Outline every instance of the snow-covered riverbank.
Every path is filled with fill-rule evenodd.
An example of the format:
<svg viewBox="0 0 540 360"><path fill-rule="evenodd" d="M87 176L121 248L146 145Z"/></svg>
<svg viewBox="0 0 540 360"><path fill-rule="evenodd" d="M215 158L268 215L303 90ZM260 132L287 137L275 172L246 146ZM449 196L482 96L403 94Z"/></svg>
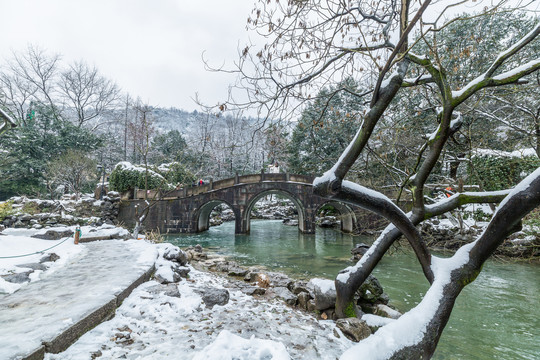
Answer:
<svg viewBox="0 0 540 360"><path fill-rule="evenodd" d="M332 321L321 321L308 314L291 308L278 299L264 300L244 294L229 280L218 275L191 269L190 279L181 281L175 290L175 286L167 286L151 281L140 286L128 297L117 311L115 318L100 325L83 336L65 352L60 354L47 354L46 359L88 359L93 358L116 359L250 359L336 359L354 343L343 336ZM201 297L200 289L228 289L230 299L226 305L207 306Z"/></svg>

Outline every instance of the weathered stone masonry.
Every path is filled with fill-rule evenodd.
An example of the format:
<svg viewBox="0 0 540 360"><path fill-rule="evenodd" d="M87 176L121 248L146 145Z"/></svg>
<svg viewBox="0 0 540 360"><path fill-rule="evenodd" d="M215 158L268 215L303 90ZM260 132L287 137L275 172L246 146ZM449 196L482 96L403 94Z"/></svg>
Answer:
<svg viewBox="0 0 540 360"><path fill-rule="evenodd" d="M290 174L266 174L262 173L241 176L209 183L203 186L177 190L156 196L154 192L147 194L148 199L159 198L159 200L148 200L155 203L152 207L144 224L145 229L159 229L161 233L194 233L204 231L209 228L210 213L215 206L225 203L232 209L235 215L235 234L247 234L250 230L250 214L255 204L261 197L271 194L279 194L290 198L295 204L298 210L299 229L304 233L315 233L315 217L319 208L326 204L332 204L341 214L341 231L352 232L356 224L356 218L351 208L347 205L330 201L314 194L312 190L312 185L313 178L307 176ZM133 227L137 209L145 208L144 192L139 191L136 195L134 200L121 200L118 222Z"/></svg>

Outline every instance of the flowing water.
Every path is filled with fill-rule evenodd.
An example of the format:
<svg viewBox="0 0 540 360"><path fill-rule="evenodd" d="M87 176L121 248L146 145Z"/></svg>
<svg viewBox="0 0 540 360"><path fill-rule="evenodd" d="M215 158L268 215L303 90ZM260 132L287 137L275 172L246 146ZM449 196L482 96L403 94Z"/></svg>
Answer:
<svg viewBox="0 0 540 360"><path fill-rule="evenodd" d="M491 359L540 359L540 265L488 261L476 281L466 287L458 298L450 320L444 331L433 359ZM198 244L220 254L230 256L243 265L262 265L272 270L286 273L294 277L322 277L333 279L340 270L350 265L350 251L354 244L362 242L371 243L373 239L366 237L355 237L329 229L318 228L315 235L302 235L296 227L282 225L280 221L267 221L252 221L250 235L234 235L234 222L227 223L198 234L166 236L168 241L181 247ZM396 250L390 255L386 255L374 272L391 299L391 304L404 313L418 303L428 287L419 265L412 254L404 250Z"/></svg>

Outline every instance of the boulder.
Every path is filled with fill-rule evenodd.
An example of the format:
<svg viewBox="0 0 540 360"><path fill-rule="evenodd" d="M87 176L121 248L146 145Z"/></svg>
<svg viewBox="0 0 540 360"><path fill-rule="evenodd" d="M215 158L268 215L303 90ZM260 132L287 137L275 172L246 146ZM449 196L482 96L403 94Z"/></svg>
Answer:
<svg viewBox="0 0 540 360"><path fill-rule="evenodd" d="M316 310L322 310L334 307L336 300L336 291L334 281L325 279L314 278L310 280L307 286L311 289L313 289L312 293L314 298L315 306Z"/></svg>
<svg viewBox="0 0 540 360"><path fill-rule="evenodd" d="M394 319L398 319L402 314L399 312L395 310L384 304L379 304L376 306L375 313L373 314L380 316Z"/></svg>
<svg viewBox="0 0 540 360"><path fill-rule="evenodd" d="M145 291L151 294L155 294L162 293L167 296L180 298L181 296L177 285L175 284L170 283L168 284L160 284L149 287L145 289Z"/></svg>
<svg viewBox="0 0 540 360"><path fill-rule="evenodd" d="M236 267L236 266L228 269L227 274L228 272L228 276L241 277L245 277L249 272L249 270L240 267Z"/></svg>
<svg viewBox="0 0 540 360"><path fill-rule="evenodd" d="M188 275L191 270L189 267L185 266L181 266L177 264L173 264L172 268L173 272L183 278L188 278Z"/></svg>
<svg viewBox="0 0 540 360"><path fill-rule="evenodd" d="M357 291L357 295L359 298L359 302L367 302L374 303L378 301L383 294L383 289L381 285L377 279L373 275L369 275L368 277L360 287Z"/></svg>
<svg viewBox="0 0 540 360"><path fill-rule="evenodd" d="M185 266L187 264L188 258L187 254L182 250L179 248L175 246L169 246L164 252L163 257L168 260L178 262L181 266Z"/></svg>
<svg viewBox="0 0 540 360"><path fill-rule="evenodd" d="M174 283L178 282L182 280L182 278L179 274L175 272L173 267L169 265L165 265L158 267L154 275L155 280L160 283L163 284Z"/></svg>
<svg viewBox="0 0 540 360"><path fill-rule="evenodd" d="M229 300L229 293L227 289L211 288L208 287L204 288L194 289L201 297L203 301L207 307L212 308L216 305L226 305Z"/></svg>
<svg viewBox="0 0 540 360"><path fill-rule="evenodd" d="M270 272L266 275L268 275L271 284L276 287L284 287L288 288L293 281L293 280L284 274L275 272Z"/></svg>
<svg viewBox="0 0 540 360"><path fill-rule="evenodd" d="M371 330L365 321L357 318L346 318L344 319L338 319L336 322L336 327L338 327L349 340L356 342L358 342L366 338L372 334Z"/></svg>
<svg viewBox="0 0 540 360"><path fill-rule="evenodd" d="M354 248L351 251L351 253L355 259L359 260L368 250L370 247L370 246L364 243L358 243L360 244L356 244Z"/></svg>
<svg viewBox="0 0 540 360"><path fill-rule="evenodd" d="M247 284L240 287L240 291L244 293L245 294L253 296L256 295L264 295L266 292L266 290L267 289L256 286L248 285Z"/></svg>
<svg viewBox="0 0 540 360"><path fill-rule="evenodd" d="M298 295L303 292L309 292L309 287L307 286L307 282L302 280L298 280L300 281L296 281L290 284L289 289L293 294Z"/></svg>
<svg viewBox="0 0 540 360"><path fill-rule="evenodd" d="M59 259L61 257L54 253L47 253L42 256L39 261L40 263L49 262L54 262Z"/></svg>
<svg viewBox="0 0 540 360"><path fill-rule="evenodd" d="M54 229L42 230L38 232L31 236L31 237L36 238L47 240L57 240L65 237L69 237L73 235L74 231L69 228L56 228Z"/></svg>
<svg viewBox="0 0 540 360"><path fill-rule="evenodd" d="M308 301L311 300L311 297L309 293L307 292L302 292L297 295L298 299L298 305L301 309L306 310L308 310Z"/></svg>
<svg viewBox="0 0 540 360"><path fill-rule="evenodd" d="M273 290L274 294L278 297L284 300L287 304L292 306L296 305L297 300L298 300L297 296L292 293L288 288L284 287L275 287Z"/></svg>
<svg viewBox="0 0 540 360"><path fill-rule="evenodd" d="M5 281L18 284L28 282L30 281L29 275L34 271L32 270L33 271L29 271L13 274L3 275L1 276Z"/></svg>

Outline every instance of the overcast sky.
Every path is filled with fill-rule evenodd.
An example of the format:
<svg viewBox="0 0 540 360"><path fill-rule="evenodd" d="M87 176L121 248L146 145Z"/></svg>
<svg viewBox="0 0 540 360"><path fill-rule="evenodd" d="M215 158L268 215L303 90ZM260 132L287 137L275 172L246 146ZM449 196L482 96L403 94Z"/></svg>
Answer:
<svg viewBox="0 0 540 360"><path fill-rule="evenodd" d="M0 0L2 18L0 22L0 53L3 61L10 57L11 51L24 51L28 44L37 45L51 53L62 54L63 64L82 59L98 68L103 75L115 81L125 91L152 105L166 107L172 106L191 111L198 108L192 99L197 91L208 104L214 104L226 97L227 85L232 79L226 75L205 71L201 57L203 53L215 65L236 60L238 44L245 46L249 38L245 28L247 18L252 9L253 0L83 0Z"/></svg>

